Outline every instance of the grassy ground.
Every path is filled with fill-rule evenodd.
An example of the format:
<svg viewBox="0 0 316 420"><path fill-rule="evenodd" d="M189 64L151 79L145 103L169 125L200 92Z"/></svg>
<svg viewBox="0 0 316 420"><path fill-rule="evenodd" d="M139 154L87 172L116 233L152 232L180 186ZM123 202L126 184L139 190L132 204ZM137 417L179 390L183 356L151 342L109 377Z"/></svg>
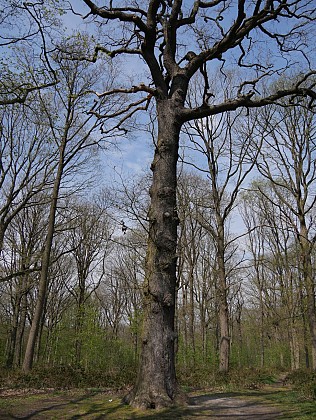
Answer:
<svg viewBox="0 0 316 420"><path fill-rule="evenodd" d="M299 420L316 419L316 401L314 400L307 399L301 396L299 392L294 390L289 387L276 387L266 386L259 395L263 402L266 403L275 405L284 408L286 412L283 417L285 419L295 419Z"/></svg>
<svg viewBox="0 0 316 420"><path fill-rule="evenodd" d="M235 392L219 392L215 390L193 391L190 395L194 405L163 410L140 411L127 406L122 403L122 392L112 392L108 390L91 389L87 390L66 390L62 391L46 390L37 391L33 390L27 390L3 391L0 397L0 419L99 419L119 420L132 419L154 420L163 419L208 419L214 416L218 419L227 416L233 416L242 413L243 419L259 418L259 412L261 418L298 419L303 420L316 418L316 402L301 400L296 392L289 387L266 385L260 389Z"/></svg>
<svg viewBox="0 0 316 420"><path fill-rule="evenodd" d="M26 376L18 372L3 371L0 377L0 420L19 419L107 419L111 420L140 419L146 420L163 419L188 419L201 420L214 418L219 419L242 417L243 420L259 418L263 420L268 419L297 419L301 420L316 419L316 374L308 371L299 371L289 374L276 374L269 372L249 370L236 371L222 377L215 373L213 378L209 374L210 384L199 383L197 377L182 383L188 386L183 390L189 395L189 405L163 410L140 411L122 403L122 397L127 392L112 388L114 384L124 389L126 385L115 380L109 383L108 379L104 377L104 383L111 388L105 388L100 382L101 376L87 377L80 372L63 370L62 373L55 369L41 369ZM189 384L196 384L200 387L192 391Z"/></svg>

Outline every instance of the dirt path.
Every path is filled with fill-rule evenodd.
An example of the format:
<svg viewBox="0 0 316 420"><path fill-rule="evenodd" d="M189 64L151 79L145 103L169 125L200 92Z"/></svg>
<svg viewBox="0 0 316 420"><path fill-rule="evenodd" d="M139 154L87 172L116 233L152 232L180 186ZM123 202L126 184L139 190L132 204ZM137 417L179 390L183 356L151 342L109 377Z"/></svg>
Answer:
<svg viewBox="0 0 316 420"><path fill-rule="evenodd" d="M190 403L189 408L192 412L194 419L198 418L199 420L210 419L226 420L229 418L234 419L251 420L258 419L263 420L274 419L283 417L283 413L280 408L259 402L257 397L248 397L240 396L237 394L206 394L193 397Z"/></svg>
<svg viewBox="0 0 316 420"><path fill-rule="evenodd" d="M167 420L175 419L200 420L211 419L264 420L280 418L286 419L295 418L292 413L288 413L261 397L277 392L286 392L283 388L279 391L271 387L256 391L249 390L238 393L226 393L200 392L189 395L189 406L156 412L156 410L141 412L121 403L121 393L114 394L110 391L90 390L85 391L81 390L61 391L48 390L37 393L32 390L26 390L23 394L0 392L0 420L21 419L56 419L60 420L93 419L125 420L129 419L158 420L163 419Z"/></svg>

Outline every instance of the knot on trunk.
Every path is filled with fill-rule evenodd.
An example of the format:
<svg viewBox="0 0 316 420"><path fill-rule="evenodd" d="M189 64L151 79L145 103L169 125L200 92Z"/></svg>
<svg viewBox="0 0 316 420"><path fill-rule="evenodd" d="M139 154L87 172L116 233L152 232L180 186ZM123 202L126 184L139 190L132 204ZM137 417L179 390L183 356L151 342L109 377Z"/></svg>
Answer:
<svg viewBox="0 0 316 420"><path fill-rule="evenodd" d="M161 249L168 250L168 252L172 252L174 251L176 247L176 243L174 239L173 238L168 236L165 232L161 231L158 231L156 235L155 242L156 246Z"/></svg>
<svg viewBox="0 0 316 420"><path fill-rule="evenodd" d="M162 198L167 197L173 196L174 192L175 192L174 188L170 187L163 187L159 189L157 193L158 197Z"/></svg>

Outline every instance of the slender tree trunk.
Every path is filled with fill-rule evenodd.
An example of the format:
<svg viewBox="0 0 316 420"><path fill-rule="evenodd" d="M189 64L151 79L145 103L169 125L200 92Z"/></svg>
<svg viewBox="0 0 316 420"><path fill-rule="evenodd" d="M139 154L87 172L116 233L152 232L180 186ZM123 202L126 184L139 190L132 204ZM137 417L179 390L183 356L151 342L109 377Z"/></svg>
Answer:
<svg viewBox="0 0 316 420"><path fill-rule="evenodd" d="M205 309L206 303L204 303L204 294L202 291L202 301L200 304L200 323L201 329L202 347L203 357L203 361L206 362L207 354L207 352L206 347L207 349L206 342L207 338L206 331L207 326L206 325L206 307Z"/></svg>
<svg viewBox="0 0 316 420"><path fill-rule="evenodd" d="M223 224L218 223L218 239L217 243L218 249L217 256L219 284L218 288L218 292L219 298L218 297L219 313L219 328L220 332L219 351L219 371L222 372L227 373L229 369L230 349L229 322L228 307L227 296L227 292L226 269L225 269L224 228Z"/></svg>
<svg viewBox="0 0 316 420"><path fill-rule="evenodd" d="M25 314L23 314L23 307L26 297L27 281L27 277L23 276L18 279L18 283L16 287L14 300L13 315L12 325L11 330L9 344L9 348L6 363L6 368L11 368L18 365L19 358L21 350L21 341L20 334L22 329L23 332L25 320Z"/></svg>
<svg viewBox="0 0 316 420"><path fill-rule="evenodd" d="M265 315L264 310L264 306L262 294L263 293L261 283L260 286L260 290L259 288L260 298L260 366L262 369L265 365L265 324L264 319Z"/></svg>
<svg viewBox="0 0 316 420"><path fill-rule="evenodd" d="M309 360L308 331L308 327L306 317L306 308L304 294L303 289L303 287L304 289L302 276L299 276L299 297L300 313L303 326L303 344L304 354L305 366L308 370L310 366Z"/></svg>
<svg viewBox="0 0 316 420"><path fill-rule="evenodd" d="M311 366L313 370L316 370L316 316L315 293L315 288L313 276L313 271L311 257L311 251L305 220L301 220L300 237L300 241L302 253L302 267L303 275L307 297L307 310L309 329L311 340Z"/></svg>
<svg viewBox="0 0 316 420"><path fill-rule="evenodd" d="M125 399L133 405L144 408L156 408L163 407L173 404L178 391L175 370L175 354L174 350L176 337L174 324L175 314L177 226L178 220L176 206L176 173L180 127L175 114L176 107L171 100L157 100L158 130L158 140L152 165L153 177L152 186L150 190L151 202L149 213L149 235L146 264L146 277L144 287L144 319L142 341L142 350L138 377L134 389Z"/></svg>
<svg viewBox="0 0 316 420"><path fill-rule="evenodd" d="M1 253L3 249L4 239L4 238L6 227L3 221L3 219L1 220L0 218L0 253Z"/></svg>
<svg viewBox="0 0 316 420"><path fill-rule="evenodd" d="M27 298L27 294L25 290L22 297L20 313L20 320L18 329L17 333L16 344L16 348L14 364L16 366L21 366L22 357L23 351L23 345L26 321L27 317L27 309L28 305Z"/></svg>
<svg viewBox="0 0 316 420"><path fill-rule="evenodd" d="M81 282L80 280L79 293L78 301L77 306L76 323L75 354L75 362L76 366L80 366L81 362L82 344L82 340L83 326L85 314L85 280L82 280Z"/></svg>
<svg viewBox="0 0 316 420"><path fill-rule="evenodd" d="M187 298L188 294L187 293L187 285L185 284L183 285L182 294L182 309L181 313L182 317L182 326L181 331L183 347L184 353L183 351L184 357L184 361L185 367L187 367L188 361L187 353L188 353L188 338L187 317L187 306L188 308Z"/></svg>
<svg viewBox="0 0 316 420"><path fill-rule="evenodd" d="M18 327L19 319L19 313L20 311L19 306L20 304L16 302L13 311L13 317L8 344L8 349L6 361L6 368L11 368L13 367L16 351L16 344ZM16 297L16 301L21 299Z"/></svg>
<svg viewBox="0 0 316 420"><path fill-rule="evenodd" d="M25 373L29 372L32 368L34 358L34 354L36 342L41 325L45 305L48 286L48 274L50 262L50 258L54 232L55 230L55 224L56 212L60 186L64 167L64 156L66 141L64 140L60 148L60 152L59 163L52 193L48 223L48 227L44 251L43 253L41 266L42 266L39 284L38 296L29 334L24 359L22 369Z"/></svg>
<svg viewBox="0 0 316 420"><path fill-rule="evenodd" d="M189 329L190 345L193 352L193 362L195 366L195 323L194 302L194 263L195 259L194 257L190 268L189 277L190 298L189 317Z"/></svg>
<svg viewBox="0 0 316 420"><path fill-rule="evenodd" d="M291 355L291 370L295 370L299 369L300 365L300 348L297 328L295 324L295 319L290 320L289 331L289 339Z"/></svg>
<svg viewBox="0 0 316 420"><path fill-rule="evenodd" d="M242 324L242 306L243 305L238 302L236 310L236 339L237 345L238 363L238 367L241 368L243 363L242 354L243 356L243 345Z"/></svg>

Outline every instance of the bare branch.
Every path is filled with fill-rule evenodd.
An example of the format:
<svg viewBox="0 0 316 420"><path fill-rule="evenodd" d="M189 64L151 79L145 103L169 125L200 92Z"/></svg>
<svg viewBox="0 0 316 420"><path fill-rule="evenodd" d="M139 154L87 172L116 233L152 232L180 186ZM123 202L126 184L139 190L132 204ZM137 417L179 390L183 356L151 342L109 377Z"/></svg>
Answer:
<svg viewBox="0 0 316 420"><path fill-rule="evenodd" d="M230 99L218 104L208 106L205 104L200 107L193 109L187 109L183 108L181 112L182 120L184 122L194 119L206 117L212 115L218 114L223 112L232 111L242 107L247 108L256 108L275 103L279 100L286 97L297 96L310 97L312 102L316 99L316 93L312 88L314 84L310 87L307 88L299 86L304 82L301 81L291 88L279 90L274 93L261 98L256 96L254 100L255 92L251 91L247 94L238 96L234 99ZM304 77L305 81L311 76L316 74L316 71L311 71Z"/></svg>
<svg viewBox="0 0 316 420"><path fill-rule="evenodd" d="M147 25L142 21L141 17L134 13L132 13L127 9L117 9L113 8L99 7L93 2L89 0L83 0L86 5L91 9L90 14L99 16L103 18L113 20L117 20L134 23L139 29L145 33L147 33L148 29ZM145 12L143 12L142 15L145 15Z"/></svg>
<svg viewBox="0 0 316 420"><path fill-rule="evenodd" d="M0 99L0 106L3 105L9 105L17 103L21 104L25 102L29 94L32 92L50 87L55 85L59 82L57 81L53 81L55 82L52 82L36 86L27 87L20 89L21 91L20 93L16 92L15 91L16 97L10 99Z"/></svg>
<svg viewBox="0 0 316 420"><path fill-rule="evenodd" d="M144 84L141 84L137 86L132 86L134 87L127 89L129 88L124 89L124 88L115 89L101 93L97 93L97 96L100 98L114 94L120 93L124 93L128 94L129 93L146 92L152 95L152 96L156 96L157 92L155 89L149 87Z"/></svg>

